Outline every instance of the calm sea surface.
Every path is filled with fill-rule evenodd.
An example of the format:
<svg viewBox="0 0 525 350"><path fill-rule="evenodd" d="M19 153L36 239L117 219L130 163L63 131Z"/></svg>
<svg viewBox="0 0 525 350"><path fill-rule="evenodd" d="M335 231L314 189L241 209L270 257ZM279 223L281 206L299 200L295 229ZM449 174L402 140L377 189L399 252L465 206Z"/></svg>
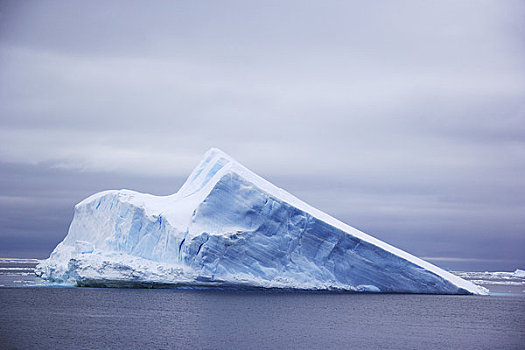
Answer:
<svg viewBox="0 0 525 350"><path fill-rule="evenodd" d="M39 287L32 286L12 287L19 280L10 280L8 285L4 276L4 287L0 287L0 349L91 349L95 348L164 349L370 349L525 349L525 299L524 295L479 297L466 296L309 293L305 292L148 289L110 289Z"/></svg>

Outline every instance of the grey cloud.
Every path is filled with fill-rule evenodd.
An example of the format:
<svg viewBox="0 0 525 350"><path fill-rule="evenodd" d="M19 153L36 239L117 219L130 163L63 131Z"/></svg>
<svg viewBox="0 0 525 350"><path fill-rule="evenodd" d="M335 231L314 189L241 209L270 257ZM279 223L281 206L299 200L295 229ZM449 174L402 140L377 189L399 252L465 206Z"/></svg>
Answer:
<svg viewBox="0 0 525 350"><path fill-rule="evenodd" d="M523 17L525 6L520 1L462 1L374 3L342 2L156 2L154 6L143 2L4 1L0 2L0 140L2 228L6 247L15 246L16 236L31 238L44 231L54 243L67 226L73 204L93 191L123 187L163 194L174 192L208 147L219 147L256 172L316 206L357 227L420 255L472 259L511 259L505 267L524 259L523 240L525 148L525 54ZM494 252L492 241L502 242ZM34 214L31 220L24 219L27 212Z"/></svg>

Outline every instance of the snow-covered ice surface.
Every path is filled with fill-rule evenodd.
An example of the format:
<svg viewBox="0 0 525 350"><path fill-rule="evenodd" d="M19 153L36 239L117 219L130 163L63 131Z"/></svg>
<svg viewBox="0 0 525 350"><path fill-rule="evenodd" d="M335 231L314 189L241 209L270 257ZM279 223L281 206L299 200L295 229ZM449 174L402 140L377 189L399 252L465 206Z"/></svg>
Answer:
<svg viewBox="0 0 525 350"><path fill-rule="evenodd" d="M521 284L525 286L525 270L517 269L513 272L487 272L489 271L481 272L464 272L458 271L453 273L465 279L474 280L478 280L484 284L509 284L506 282L514 282L517 284Z"/></svg>
<svg viewBox="0 0 525 350"><path fill-rule="evenodd" d="M521 295L525 294L525 270L517 269L513 272L469 272L453 271L452 273L472 282L490 289L490 293L496 295L510 294Z"/></svg>
<svg viewBox="0 0 525 350"><path fill-rule="evenodd" d="M140 286L173 285L226 286L374 292L464 294L487 294L487 290L351 227L300 200L258 176L218 149L210 149L178 192L169 196L155 196L127 190L104 191L89 197L75 206L75 213L68 234L47 259L37 266L36 273L46 280L83 286Z"/></svg>
<svg viewBox="0 0 525 350"><path fill-rule="evenodd" d="M35 275L35 268L38 262L38 259L27 259L5 258L0 258L0 287L27 287L45 284L45 281L42 280Z"/></svg>

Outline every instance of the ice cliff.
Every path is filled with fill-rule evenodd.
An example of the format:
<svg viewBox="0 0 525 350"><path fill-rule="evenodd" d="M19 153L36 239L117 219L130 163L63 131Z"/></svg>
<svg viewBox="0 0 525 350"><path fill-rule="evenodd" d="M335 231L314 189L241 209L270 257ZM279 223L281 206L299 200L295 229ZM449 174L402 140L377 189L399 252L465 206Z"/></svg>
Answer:
<svg viewBox="0 0 525 350"><path fill-rule="evenodd" d="M84 286L148 286L169 285L232 286L377 292L466 294L487 294L485 289L359 231L314 208L258 176L218 149L210 149L177 193L163 197L123 190L97 193L76 205L74 217L67 235L47 260L41 261L36 273L47 280Z"/></svg>

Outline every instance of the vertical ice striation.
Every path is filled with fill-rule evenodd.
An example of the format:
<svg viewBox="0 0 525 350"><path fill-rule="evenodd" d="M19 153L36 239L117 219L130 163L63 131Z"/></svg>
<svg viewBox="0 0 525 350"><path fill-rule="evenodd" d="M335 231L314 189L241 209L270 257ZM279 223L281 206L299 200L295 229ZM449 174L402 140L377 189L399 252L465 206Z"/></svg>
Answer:
<svg viewBox="0 0 525 350"><path fill-rule="evenodd" d="M258 176L218 149L210 149L178 192L170 196L160 197L125 190L100 192L76 205L74 218L67 236L55 249L49 258L41 263L37 270L41 276L50 280L81 285L107 285L111 286L156 285L249 286L253 287L412 293L486 294L486 290L349 226L314 208Z"/></svg>

